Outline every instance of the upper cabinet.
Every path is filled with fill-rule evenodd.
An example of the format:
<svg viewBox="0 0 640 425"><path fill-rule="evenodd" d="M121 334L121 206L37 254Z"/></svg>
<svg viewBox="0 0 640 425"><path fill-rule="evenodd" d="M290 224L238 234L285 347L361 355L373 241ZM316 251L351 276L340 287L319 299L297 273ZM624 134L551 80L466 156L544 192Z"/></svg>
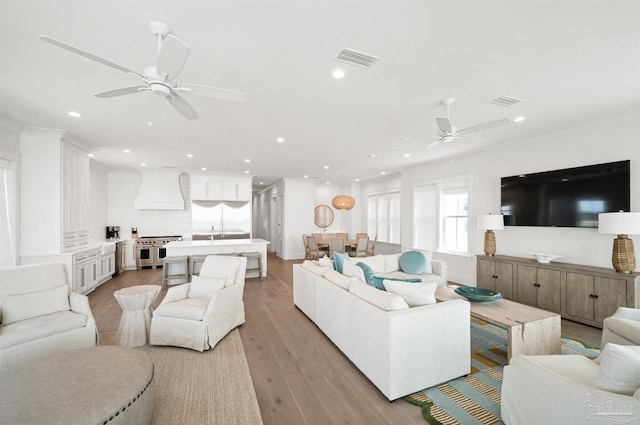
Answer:
<svg viewBox="0 0 640 425"><path fill-rule="evenodd" d="M222 175L207 173L195 173L190 173L190 191L192 200L229 201L250 201L252 193L251 184L251 177Z"/></svg>

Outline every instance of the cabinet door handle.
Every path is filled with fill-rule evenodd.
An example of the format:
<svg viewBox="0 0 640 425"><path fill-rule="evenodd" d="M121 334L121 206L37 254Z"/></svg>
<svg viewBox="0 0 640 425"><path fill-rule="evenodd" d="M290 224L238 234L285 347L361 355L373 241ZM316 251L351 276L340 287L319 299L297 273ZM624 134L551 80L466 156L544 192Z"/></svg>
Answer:
<svg viewBox="0 0 640 425"><path fill-rule="evenodd" d="M595 299L598 299L598 295L593 295L594 300Z"/></svg>
<svg viewBox="0 0 640 425"><path fill-rule="evenodd" d="M536 287L540 287L542 286L538 283L534 283L533 286Z"/></svg>
<svg viewBox="0 0 640 425"><path fill-rule="evenodd" d="M498 277L498 276L494 274L492 277L495 279L499 278Z"/></svg>

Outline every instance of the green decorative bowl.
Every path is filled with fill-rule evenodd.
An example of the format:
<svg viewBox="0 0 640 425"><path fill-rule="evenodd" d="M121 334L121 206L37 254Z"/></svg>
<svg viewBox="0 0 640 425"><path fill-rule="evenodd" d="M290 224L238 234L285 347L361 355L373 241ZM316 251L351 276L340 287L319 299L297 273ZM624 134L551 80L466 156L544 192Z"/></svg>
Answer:
<svg viewBox="0 0 640 425"><path fill-rule="evenodd" d="M454 292L466 298L470 301L475 302L484 302L497 300L502 298L502 295L498 292L483 288L466 286L462 287L463 286L455 288Z"/></svg>

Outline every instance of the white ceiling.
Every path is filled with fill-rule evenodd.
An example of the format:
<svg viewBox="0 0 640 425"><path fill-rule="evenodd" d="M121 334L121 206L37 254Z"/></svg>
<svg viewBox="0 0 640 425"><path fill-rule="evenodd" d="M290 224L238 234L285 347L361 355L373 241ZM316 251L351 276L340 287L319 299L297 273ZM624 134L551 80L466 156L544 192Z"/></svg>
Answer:
<svg viewBox="0 0 640 425"><path fill-rule="evenodd" d="M95 146L95 160L111 167L166 167L234 173L248 172L268 184L282 177L312 176L336 184L379 177L381 172L393 173L414 164L496 144L515 142L574 124L640 108L640 4L637 0L559 1L524 0L324 1L226 1L0 0L0 114L25 125L65 129L74 137ZM45 34L139 72L155 62L155 39L147 24L153 20L164 21L192 50L178 82L218 86L247 93L246 103L226 102L184 95L202 118L196 121L185 120L162 98L144 93L108 99L96 98L93 94L140 83L133 77L40 41L38 35ZM430 140L397 140L406 137L437 135L435 117L445 114L439 102L449 96L457 99L451 110L452 121L460 128L505 117L527 116L524 122L477 133L486 140L458 141L426 150ZM334 60L344 46L382 58L368 70ZM503 94L524 100L507 108L488 102ZM338 66L347 72L345 79L333 80L330 74ZM67 111L80 111L82 119L69 118ZM284 144L274 141L279 136L286 138Z"/></svg>

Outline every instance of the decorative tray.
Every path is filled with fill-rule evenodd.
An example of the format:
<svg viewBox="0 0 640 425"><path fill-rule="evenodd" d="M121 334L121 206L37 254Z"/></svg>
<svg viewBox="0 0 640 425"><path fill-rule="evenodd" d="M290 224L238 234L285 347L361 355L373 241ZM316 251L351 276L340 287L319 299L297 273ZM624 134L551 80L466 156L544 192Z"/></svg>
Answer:
<svg viewBox="0 0 640 425"><path fill-rule="evenodd" d="M454 292L466 298L470 301L475 302L484 302L497 300L502 298L501 294L495 291L483 288L466 286L460 286L455 289Z"/></svg>

